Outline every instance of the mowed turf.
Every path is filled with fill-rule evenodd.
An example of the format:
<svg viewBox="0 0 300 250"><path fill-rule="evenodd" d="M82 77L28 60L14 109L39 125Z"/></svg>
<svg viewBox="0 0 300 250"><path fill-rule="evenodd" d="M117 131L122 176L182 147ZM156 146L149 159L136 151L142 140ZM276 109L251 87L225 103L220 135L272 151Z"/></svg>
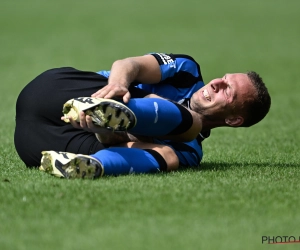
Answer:
<svg viewBox="0 0 300 250"><path fill-rule="evenodd" d="M1 82L0 87L1 104L0 109L1 126L0 131L0 249L18 250L57 249L71 250L82 249L265 249L299 249L299 244L271 245L262 242L262 237L293 236L299 240L300 233L299 192L300 105L299 62L300 51L299 14L300 3L296 0L210 1L160 1L156 0L148 1L48 1L21 0L0 2L0 28L1 32L0 61ZM263 122L249 129L236 129L222 128L213 130L210 138L203 143L204 159L199 169L184 169L168 174L109 177L93 181L71 180L58 179L35 170L27 169L18 157L13 144L15 105L17 95L26 84L41 72L53 67L72 66L79 69L95 71L109 68L114 59L145 54L152 51L191 54L200 64L205 82L229 72L243 72L254 69L263 76L272 96L272 106L269 114Z"/></svg>

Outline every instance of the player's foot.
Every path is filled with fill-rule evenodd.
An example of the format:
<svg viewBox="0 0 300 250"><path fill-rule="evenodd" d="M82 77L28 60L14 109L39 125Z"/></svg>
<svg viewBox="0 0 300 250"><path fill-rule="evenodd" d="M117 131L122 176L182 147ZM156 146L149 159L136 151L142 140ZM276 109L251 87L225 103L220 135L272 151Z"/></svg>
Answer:
<svg viewBox="0 0 300 250"><path fill-rule="evenodd" d="M125 105L121 103L111 99L96 98L88 97L80 97L69 100L65 103L63 107L63 113L66 117L65 121L69 123L68 117L71 116L74 120L79 122L79 115L80 111L84 111L85 114L90 116L95 124L99 126L117 131L122 131L127 130L133 128L136 124L136 117L134 113Z"/></svg>
<svg viewBox="0 0 300 250"><path fill-rule="evenodd" d="M93 179L101 177L103 175L104 171L103 167L99 161L92 157L86 155L74 154L65 152L49 151L43 151L42 154L41 165L39 169L46 172L59 177L73 179L79 178L88 179Z"/></svg>

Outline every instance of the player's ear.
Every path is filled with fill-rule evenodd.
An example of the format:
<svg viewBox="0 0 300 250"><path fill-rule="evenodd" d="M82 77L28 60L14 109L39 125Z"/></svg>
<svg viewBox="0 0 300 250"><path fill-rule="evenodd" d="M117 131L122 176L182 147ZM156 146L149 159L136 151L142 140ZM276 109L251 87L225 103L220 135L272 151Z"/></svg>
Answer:
<svg viewBox="0 0 300 250"><path fill-rule="evenodd" d="M226 118L225 121L226 124L232 127L238 127L242 125L244 121L244 118L241 116L230 116Z"/></svg>

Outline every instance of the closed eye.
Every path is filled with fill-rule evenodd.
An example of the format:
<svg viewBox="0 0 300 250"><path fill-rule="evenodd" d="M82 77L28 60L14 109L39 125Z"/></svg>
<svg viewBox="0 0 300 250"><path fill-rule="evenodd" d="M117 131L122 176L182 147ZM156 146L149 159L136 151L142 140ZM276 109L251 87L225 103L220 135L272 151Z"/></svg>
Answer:
<svg viewBox="0 0 300 250"><path fill-rule="evenodd" d="M228 84L226 89L226 93L229 98L230 94L231 89L229 84Z"/></svg>
<svg viewBox="0 0 300 250"><path fill-rule="evenodd" d="M228 102L231 96L231 89L229 84L226 84L226 87L224 89L224 93L225 97L227 100Z"/></svg>

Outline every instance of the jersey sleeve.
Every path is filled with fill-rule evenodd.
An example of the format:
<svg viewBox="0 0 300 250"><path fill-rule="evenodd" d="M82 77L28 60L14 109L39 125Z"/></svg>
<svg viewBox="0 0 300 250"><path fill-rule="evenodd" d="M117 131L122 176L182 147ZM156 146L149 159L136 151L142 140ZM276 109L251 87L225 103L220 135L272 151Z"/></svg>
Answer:
<svg viewBox="0 0 300 250"><path fill-rule="evenodd" d="M155 57L159 64L162 76L161 83L166 83L178 88L186 88L191 86L198 82L203 82L203 80L199 64L190 56L182 54L176 54L154 53L149 53Z"/></svg>
<svg viewBox="0 0 300 250"><path fill-rule="evenodd" d="M104 70L103 70L96 72L96 73L101 75L105 77L106 78L108 78L110 75L110 71Z"/></svg>

